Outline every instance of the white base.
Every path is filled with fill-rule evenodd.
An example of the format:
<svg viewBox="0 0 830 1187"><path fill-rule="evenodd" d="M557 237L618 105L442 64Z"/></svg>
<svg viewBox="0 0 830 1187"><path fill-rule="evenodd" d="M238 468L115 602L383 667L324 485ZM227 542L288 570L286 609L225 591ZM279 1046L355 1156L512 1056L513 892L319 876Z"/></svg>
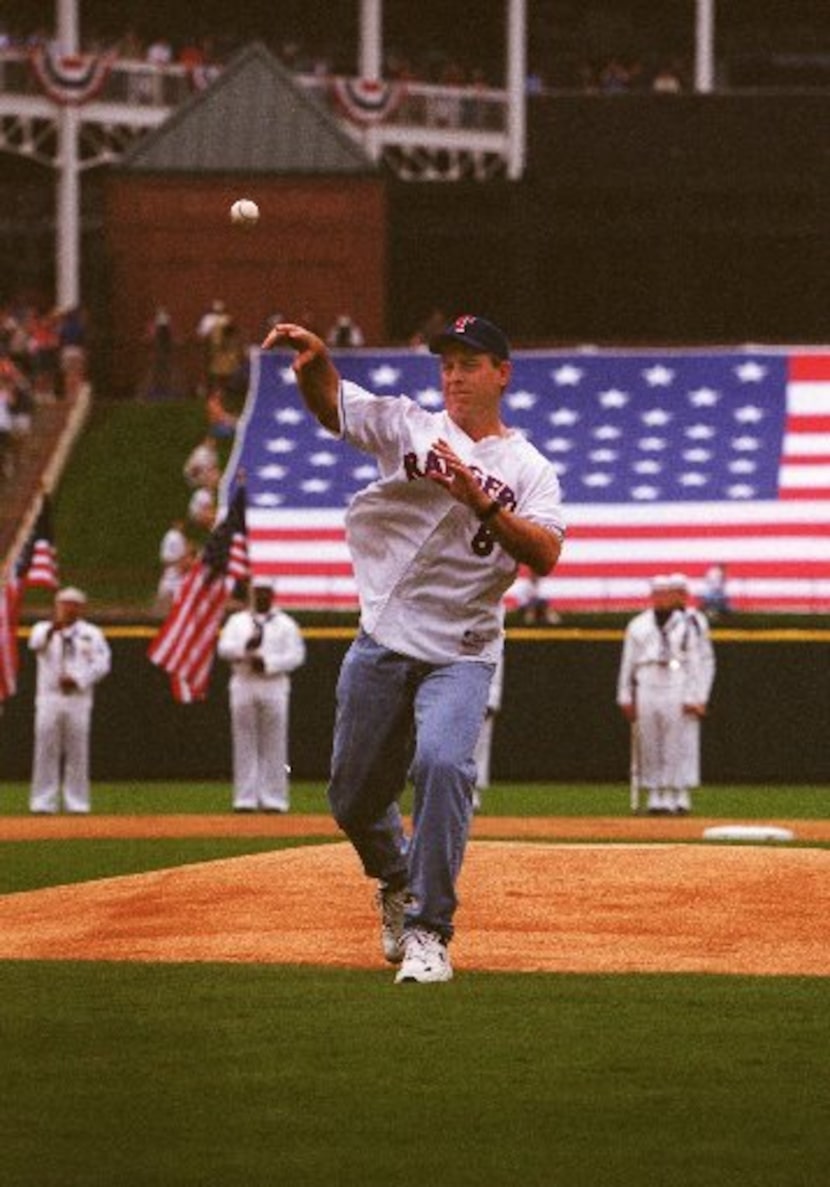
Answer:
<svg viewBox="0 0 830 1187"><path fill-rule="evenodd" d="M712 840L790 841L796 836L792 830L776 826L775 825L727 825L706 828L703 833L704 839Z"/></svg>

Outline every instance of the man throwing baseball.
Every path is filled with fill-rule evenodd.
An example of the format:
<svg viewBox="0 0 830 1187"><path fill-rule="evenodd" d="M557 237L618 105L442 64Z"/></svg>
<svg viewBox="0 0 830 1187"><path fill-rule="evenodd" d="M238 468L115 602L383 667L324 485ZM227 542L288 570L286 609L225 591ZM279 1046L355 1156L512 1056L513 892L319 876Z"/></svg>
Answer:
<svg viewBox="0 0 830 1187"><path fill-rule="evenodd" d="M280 323L267 335L262 347L287 346L295 351L294 371L307 408L326 429L376 458L380 476L352 499L345 525L360 597L360 631L344 659L339 678L329 798L334 817L356 849L367 875L378 880L384 956L399 967L396 982L443 982L453 977L448 950L457 903L456 886L468 837L476 775L473 752L486 709L491 678L503 645L503 595L512 583L519 563L547 575L558 561L564 529L558 480L552 466L524 437L503 423L500 405L511 376L510 347L501 329L483 318L469 314L452 321L429 345L440 359L444 412L429 412L407 396L375 396L339 376L323 340L302 326ZM406 837L398 802L409 776L414 784L412 835Z"/></svg>

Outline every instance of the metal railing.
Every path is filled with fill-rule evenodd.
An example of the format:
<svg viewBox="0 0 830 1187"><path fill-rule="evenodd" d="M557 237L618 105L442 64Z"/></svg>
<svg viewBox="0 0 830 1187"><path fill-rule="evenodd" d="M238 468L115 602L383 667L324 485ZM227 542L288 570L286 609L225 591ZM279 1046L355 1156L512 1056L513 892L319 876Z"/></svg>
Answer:
<svg viewBox="0 0 830 1187"><path fill-rule="evenodd" d="M413 126L428 129L465 129L485 131L505 131L507 94L501 89L477 87L443 86L414 81L382 85L399 89L401 97L382 122L392 127ZM117 58L112 64L103 84L92 103L123 105L127 107L171 109L179 105L195 93L202 90L222 72L221 65L197 70L178 64L159 66L137 60ZM0 97L7 102L12 97L43 98L43 90L26 52L19 50L0 50ZM346 121L347 116L334 99L337 77L297 74L296 81Z"/></svg>
<svg viewBox="0 0 830 1187"><path fill-rule="evenodd" d="M380 84L389 101L381 118L348 102L350 86L361 84L359 79L298 74L295 81L336 117L343 129L376 161L384 160L399 176L453 180L468 176L480 179L503 175L511 161L507 92L493 88L446 86L417 82ZM117 159L132 138L162 123L178 106L207 86L221 73L221 67L193 69L176 63L164 67L119 57L113 61L95 94L80 107L82 125L97 132L88 164ZM47 160L49 125L55 121L56 104L45 92L28 54L19 50L0 51L0 149Z"/></svg>
<svg viewBox="0 0 830 1187"><path fill-rule="evenodd" d="M192 71L184 66L174 64L162 67L136 60L116 59L113 63L102 88L96 96L97 102L122 104L126 106L175 107L189 97L197 87ZM43 89L32 65L30 54L21 50L0 50L0 96L6 100L12 97L43 97Z"/></svg>

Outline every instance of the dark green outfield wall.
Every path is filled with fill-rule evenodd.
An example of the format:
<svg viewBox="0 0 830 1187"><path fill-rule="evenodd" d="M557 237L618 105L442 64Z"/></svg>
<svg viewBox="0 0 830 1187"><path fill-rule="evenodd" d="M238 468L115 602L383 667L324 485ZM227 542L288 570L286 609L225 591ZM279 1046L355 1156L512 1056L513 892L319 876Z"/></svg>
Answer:
<svg viewBox="0 0 830 1187"><path fill-rule="evenodd" d="M617 631L567 632L513 632L508 639L504 708L495 732L493 778L520 781L626 781L628 762L628 734L615 705L615 687L621 640ZM747 782L830 783L830 633L789 632L740 634L716 634L718 672L710 715L704 731L704 782ZM228 779L230 754L226 667L217 663L211 694L203 705L175 706L164 678L145 658L150 632L115 630L107 633L113 650L113 674L99 687L93 733L93 778L112 780L175 778ZM333 716L336 673L349 639L309 631L307 665L295 676L292 705L292 761L296 778L321 779L326 777ZM34 665L24 646L20 688L0 719L0 780L28 780L31 765Z"/></svg>

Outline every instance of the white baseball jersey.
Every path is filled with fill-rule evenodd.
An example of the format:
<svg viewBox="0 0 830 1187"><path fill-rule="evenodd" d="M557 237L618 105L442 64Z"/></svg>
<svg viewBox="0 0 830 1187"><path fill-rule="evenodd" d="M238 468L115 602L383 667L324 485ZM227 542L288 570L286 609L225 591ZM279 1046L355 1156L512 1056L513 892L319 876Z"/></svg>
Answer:
<svg viewBox="0 0 830 1187"><path fill-rule="evenodd" d="M442 437L475 474L486 493L519 515L561 536L564 530L559 482L551 464L517 431L473 441L445 412L429 412L406 396L374 396L351 382L342 382L340 398L341 437L377 458L380 477L353 497L346 518L347 537L359 590L362 626L376 641L395 651L436 664L462 659L496 662L502 649L503 595L515 578L518 563L496 542L488 526L426 475L442 466L431 446Z"/></svg>

